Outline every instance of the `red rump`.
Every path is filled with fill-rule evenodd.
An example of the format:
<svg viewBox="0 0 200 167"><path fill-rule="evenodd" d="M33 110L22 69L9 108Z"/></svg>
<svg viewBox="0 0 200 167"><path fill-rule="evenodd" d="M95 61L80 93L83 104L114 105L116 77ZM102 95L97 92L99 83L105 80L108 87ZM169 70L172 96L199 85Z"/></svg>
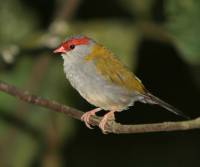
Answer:
<svg viewBox="0 0 200 167"><path fill-rule="evenodd" d="M71 38L68 40L62 43L58 48L54 50L54 53L60 53L65 52L71 50L71 46L74 45L74 46L87 44L89 40L89 38L85 37L80 37L78 38L74 37L72 38Z"/></svg>

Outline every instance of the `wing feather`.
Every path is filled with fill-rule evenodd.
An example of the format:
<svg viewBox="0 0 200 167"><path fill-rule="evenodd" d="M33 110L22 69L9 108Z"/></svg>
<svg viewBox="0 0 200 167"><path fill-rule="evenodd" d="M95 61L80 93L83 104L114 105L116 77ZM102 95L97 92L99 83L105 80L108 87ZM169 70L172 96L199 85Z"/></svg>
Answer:
<svg viewBox="0 0 200 167"><path fill-rule="evenodd" d="M109 50L98 44L95 44L92 49L91 53L89 55L85 56L85 60L88 61L94 61L95 64L98 72L103 76L104 76L106 80L119 86L121 86L131 91L136 91L140 93L144 93L145 91L145 89L143 85L139 79L121 63Z"/></svg>

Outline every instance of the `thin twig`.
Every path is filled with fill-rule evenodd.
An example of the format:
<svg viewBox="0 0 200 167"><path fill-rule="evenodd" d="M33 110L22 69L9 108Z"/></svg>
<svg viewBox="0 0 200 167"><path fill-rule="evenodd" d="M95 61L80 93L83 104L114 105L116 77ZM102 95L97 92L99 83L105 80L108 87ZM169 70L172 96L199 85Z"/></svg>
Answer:
<svg viewBox="0 0 200 167"><path fill-rule="evenodd" d="M106 131L113 133L119 134L126 133L128 134L135 133L158 132L167 131L187 130L194 129L199 129L200 127L200 118L195 119L187 121L173 122L154 123L150 124L129 125L123 125L114 121L109 122L106 126ZM4 92L26 102L34 104L40 106L44 107L53 111L60 112L66 114L66 115L76 119L81 120L81 115L82 117L83 112L74 108L63 105L57 102L45 99L34 95L30 95L27 91L23 91L18 89L14 86L8 84L4 82L0 81L0 91ZM91 117L90 122L92 125L98 125L101 120L101 118L96 116L92 116L94 117Z"/></svg>
<svg viewBox="0 0 200 167"><path fill-rule="evenodd" d="M63 0L61 1L59 0L57 5L56 15L55 20L69 21L74 15L80 3L80 0Z"/></svg>
<svg viewBox="0 0 200 167"><path fill-rule="evenodd" d="M173 43L173 37L168 33L163 25L153 24L149 22L139 22L139 23L135 25L139 28L138 29L142 34L145 38L147 38L155 40L166 43Z"/></svg>

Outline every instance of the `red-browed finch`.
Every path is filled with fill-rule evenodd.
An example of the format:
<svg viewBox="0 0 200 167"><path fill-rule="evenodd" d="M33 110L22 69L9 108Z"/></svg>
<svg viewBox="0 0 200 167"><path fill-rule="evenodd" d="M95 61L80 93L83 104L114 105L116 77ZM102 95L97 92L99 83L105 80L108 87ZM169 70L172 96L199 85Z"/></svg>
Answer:
<svg viewBox="0 0 200 167"><path fill-rule="evenodd" d="M58 48L54 50L54 53L61 53L64 60L64 71L68 80L69 80L71 84L80 94L84 98L90 103L99 108L86 112L81 118L85 123L87 127L91 128L89 122L90 116L95 115L95 113L103 109L109 111L107 114L105 114L99 125L103 132L106 133L105 126L109 118L114 118L114 112L122 111L128 109L129 106L133 106L135 101L139 101L144 103L155 104L159 105L175 114L188 118L187 116L177 109L158 98L153 95L147 90L139 79L130 71L115 57L113 53L104 47L102 45L87 37L78 35L70 38L63 42Z"/></svg>

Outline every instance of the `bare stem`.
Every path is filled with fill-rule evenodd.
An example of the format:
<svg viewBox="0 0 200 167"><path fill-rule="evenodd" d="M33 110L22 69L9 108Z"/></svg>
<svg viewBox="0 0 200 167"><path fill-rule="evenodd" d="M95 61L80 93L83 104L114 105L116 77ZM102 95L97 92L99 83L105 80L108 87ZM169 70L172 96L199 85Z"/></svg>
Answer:
<svg viewBox="0 0 200 167"><path fill-rule="evenodd" d="M197 118L192 120L186 121L174 122L170 122L156 123L148 124L128 125L123 125L114 121L109 122L106 126L106 131L111 132L109 133L124 134L142 133L151 132L174 131L182 130L199 129L200 127L200 118ZM2 81L0 81L0 91L4 92L21 100L30 103L40 106L41 106L56 112L60 112L66 114L66 115L76 119L81 120L81 116L83 115L83 112L71 107L66 106L54 101L45 99L38 96L32 95L30 95L27 91L23 91L18 89L14 86L8 84ZM92 125L99 125L100 120L101 122L101 117L100 117L95 116L91 117L90 122Z"/></svg>
<svg viewBox="0 0 200 167"><path fill-rule="evenodd" d="M63 0L61 1L57 1L58 5L57 3L56 18L54 19L64 20L62 21L70 20L72 18L76 11L80 3L80 0Z"/></svg>

